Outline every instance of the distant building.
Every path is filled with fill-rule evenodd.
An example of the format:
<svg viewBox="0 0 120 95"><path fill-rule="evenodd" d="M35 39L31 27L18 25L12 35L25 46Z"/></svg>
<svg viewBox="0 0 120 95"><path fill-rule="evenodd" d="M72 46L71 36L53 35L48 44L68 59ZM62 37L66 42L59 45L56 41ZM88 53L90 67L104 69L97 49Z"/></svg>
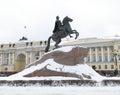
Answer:
<svg viewBox="0 0 120 95"><path fill-rule="evenodd" d="M41 57L44 53L44 49L47 43L47 41L38 41L34 42L24 41L18 41L20 42L5 44L1 44L0 47L0 74L1 76L8 75L18 72L22 70L29 64L41 58Z"/></svg>
<svg viewBox="0 0 120 95"><path fill-rule="evenodd" d="M119 72L120 75L120 38L116 37L117 38L89 38L81 39L69 42L67 42L63 45L75 45L87 47L89 51L88 55L86 59L86 63L98 72L103 75L108 75L106 74L113 75L114 75L114 71L117 69ZM115 61L115 56L116 54L116 58L117 64Z"/></svg>
<svg viewBox="0 0 120 95"><path fill-rule="evenodd" d="M119 72L120 75L120 38L118 37L115 38L87 38L75 40L68 40L64 42L63 46L67 46L71 45L75 46L83 46L88 48L89 52L88 51L88 55L85 59L86 63L98 72L103 75L107 75L108 74L113 75L116 68ZM19 72L25 68L28 65L36 61L37 60L39 60L44 53L44 50L46 46L47 42L48 41L20 41L16 43L2 44L0 46L0 75L9 75L14 73ZM117 61L117 65L116 66L115 55L113 54L116 54Z"/></svg>

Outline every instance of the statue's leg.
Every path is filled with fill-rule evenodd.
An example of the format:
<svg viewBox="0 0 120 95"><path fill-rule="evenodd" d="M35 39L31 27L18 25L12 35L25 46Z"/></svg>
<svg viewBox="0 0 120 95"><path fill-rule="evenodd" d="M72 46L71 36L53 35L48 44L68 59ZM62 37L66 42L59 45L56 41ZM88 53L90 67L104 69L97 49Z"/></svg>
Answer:
<svg viewBox="0 0 120 95"><path fill-rule="evenodd" d="M76 30L73 30L73 33L77 34L76 35L75 39L78 39L76 38L80 35L79 34Z"/></svg>
<svg viewBox="0 0 120 95"><path fill-rule="evenodd" d="M55 45L55 49L60 47L59 46L58 44L61 42L61 39L59 38L54 42L56 42Z"/></svg>

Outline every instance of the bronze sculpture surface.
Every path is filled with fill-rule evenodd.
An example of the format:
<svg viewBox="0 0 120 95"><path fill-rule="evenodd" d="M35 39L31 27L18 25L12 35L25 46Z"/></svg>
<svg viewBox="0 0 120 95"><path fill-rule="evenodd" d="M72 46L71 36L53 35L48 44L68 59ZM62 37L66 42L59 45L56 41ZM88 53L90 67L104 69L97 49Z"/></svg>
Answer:
<svg viewBox="0 0 120 95"><path fill-rule="evenodd" d="M75 34L76 35L75 39L78 39L76 38L80 35L79 34L76 30L72 30L71 26L70 26L69 22L72 22L73 20L67 16L63 19L61 26L57 26L56 24L58 23L55 23L55 27L53 31L53 34L48 38L48 42L46 48L45 47L45 52L48 52L49 51L50 43L51 38L54 42L55 40L55 48L56 48L60 47L58 45L61 41L61 39L67 37L68 36L72 37L71 34ZM58 19L57 19L58 21L60 20Z"/></svg>

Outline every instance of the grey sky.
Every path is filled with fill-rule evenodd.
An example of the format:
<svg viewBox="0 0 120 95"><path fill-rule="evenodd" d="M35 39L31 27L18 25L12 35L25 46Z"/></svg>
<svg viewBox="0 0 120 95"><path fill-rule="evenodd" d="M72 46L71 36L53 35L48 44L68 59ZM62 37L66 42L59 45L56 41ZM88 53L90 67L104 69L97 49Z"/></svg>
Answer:
<svg viewBox="0 0 120 95"><path fill-rule="evenodd" d="M113 36L117 34L120 35L120 0L0 0L0 43L9 42L13 42L17 41L23 36L27 36L29 40L47 40L47 39L52 33L56 16L59 15L61 20L66 16L70 16L73 20L74 21L70 23L73 29L76 29L80 34L79 38L94 37L104 37ZM26 30L25 31L24 26L27 26Z"/></svg>

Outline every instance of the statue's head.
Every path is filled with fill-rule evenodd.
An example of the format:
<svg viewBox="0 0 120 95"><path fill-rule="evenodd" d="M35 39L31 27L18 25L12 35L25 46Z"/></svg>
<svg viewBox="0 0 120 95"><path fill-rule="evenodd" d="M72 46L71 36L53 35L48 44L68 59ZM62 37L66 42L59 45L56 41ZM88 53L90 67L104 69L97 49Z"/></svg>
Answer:
<svg viewBox="0 0 120 95"><path fill-rule="evenodd" d="M56 19L59 19L59 16L56 16Z"/></svg>
<svg viewBox="0 0 120 95"><path fill-rule="evenodd" d="M67 16L65 18L68 20L66 21L72 22L74 20L72 19Z"/></svg>

